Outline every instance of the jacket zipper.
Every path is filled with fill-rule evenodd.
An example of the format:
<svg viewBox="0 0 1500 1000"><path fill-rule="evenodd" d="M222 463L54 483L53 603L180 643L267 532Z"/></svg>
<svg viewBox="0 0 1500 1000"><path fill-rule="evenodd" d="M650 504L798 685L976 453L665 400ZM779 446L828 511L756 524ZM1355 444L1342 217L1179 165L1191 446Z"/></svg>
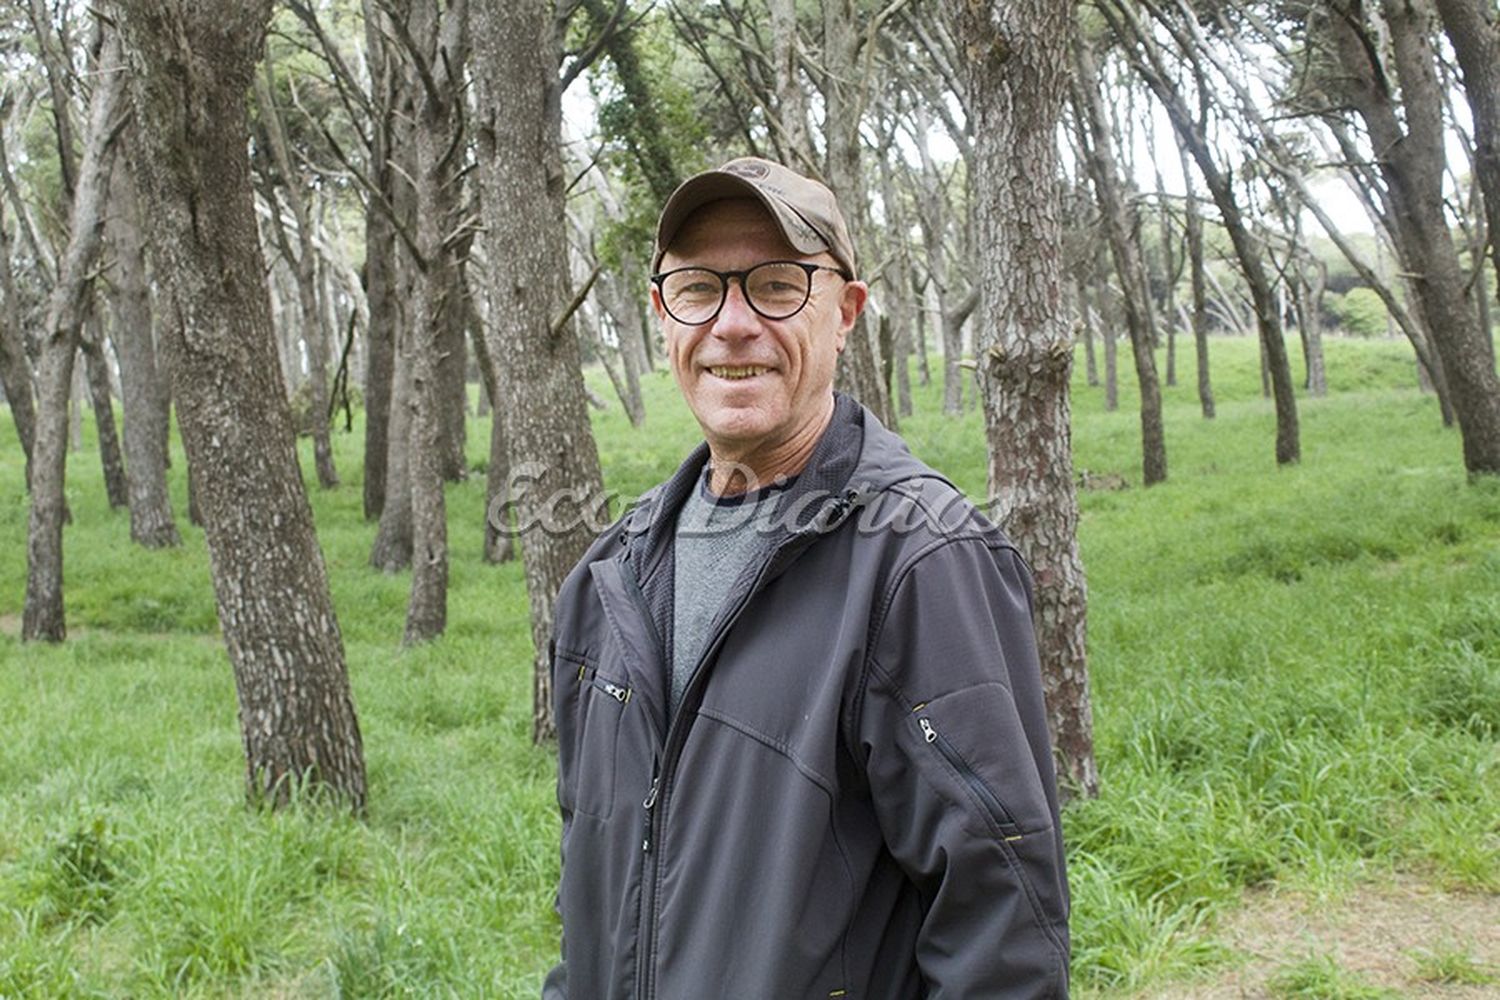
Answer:
<svg viewBox="0 0 1500 1000"><path fill-rule="evenodd" d="M751 584L718 629L695 665L684 690L682 700L669 723L661 754L653 763L653 779L643 803L644 811L643 861L640 927L637 954L637 1000L650 1000L654 995L654 952L658 915L660 868L659 852L653 853L660 839L660 832L656 829L655 808L663 792L670 792L675 765L686 739L684 720L696 717L697 705L692 701L706 682L705 664L717 654L731 629L760 588L774 566L784 565L822 533L803 531L787 539L765 559ZM847 490L833 501L836 508L822 530L830 530L855 503L858 494ZM651 620L642 596L642 612Z"/></svg>
<svg viewBox="0 0 1500 1000"><path fill-rule="evenodd" d="M917 720L925 742L934 746L985 807L992 822L997 828L1006 842L1013 842L1022 839L1021 833L1011 814L983 780L972 769L949 741L938 732L927 716L921 716Z"/></svg>

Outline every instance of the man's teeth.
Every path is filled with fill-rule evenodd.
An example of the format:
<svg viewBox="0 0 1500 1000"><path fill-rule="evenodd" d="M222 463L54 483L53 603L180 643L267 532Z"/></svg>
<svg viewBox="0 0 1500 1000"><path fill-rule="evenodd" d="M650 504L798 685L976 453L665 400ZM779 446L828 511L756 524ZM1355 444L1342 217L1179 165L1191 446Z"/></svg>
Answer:
<svg viewBox="0 0 1500 1000"><path fill-rule="evenodd" d="M743 379L766 373L770 369L760 366L712 366L708 370L717 377L725 379Z"/></svg>

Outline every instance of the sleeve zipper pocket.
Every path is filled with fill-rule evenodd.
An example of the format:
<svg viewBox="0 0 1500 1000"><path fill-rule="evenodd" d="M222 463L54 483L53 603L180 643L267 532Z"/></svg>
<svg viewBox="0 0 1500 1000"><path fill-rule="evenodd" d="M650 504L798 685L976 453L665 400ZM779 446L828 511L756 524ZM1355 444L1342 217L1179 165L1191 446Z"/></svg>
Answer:
<svg viewBox="0 0 1500 1000"><path fill-rule="evenodd" d="M979 777L947 739L941 736L928 717L922 716L917 719L925 743L935 745L940 754L984 806L991 820L997 827L1003 840L1013 842L1023 839L1020 829L1007 809L985 782Z"/></svg>

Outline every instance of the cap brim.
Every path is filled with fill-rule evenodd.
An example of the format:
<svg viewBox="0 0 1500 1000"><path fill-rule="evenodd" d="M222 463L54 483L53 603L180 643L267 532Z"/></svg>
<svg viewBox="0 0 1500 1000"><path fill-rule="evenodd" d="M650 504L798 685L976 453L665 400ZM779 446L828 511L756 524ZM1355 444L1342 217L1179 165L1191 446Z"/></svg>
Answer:
<svg viewBox="0 0 1500 1000"><path fill-rule="evenodd" d="M657 270L666 250L682 225L692 213L707 204L724 199L746 197L755 199L771 214L787 243L800 253L813 254L830 250L830 243L820 238L809 240L802 232L812 230L807 222L788 205L767 194L750 181L736 175L719 171L710 171L698 175L684 182L669 199L658 222L652 270Z"/></svg>

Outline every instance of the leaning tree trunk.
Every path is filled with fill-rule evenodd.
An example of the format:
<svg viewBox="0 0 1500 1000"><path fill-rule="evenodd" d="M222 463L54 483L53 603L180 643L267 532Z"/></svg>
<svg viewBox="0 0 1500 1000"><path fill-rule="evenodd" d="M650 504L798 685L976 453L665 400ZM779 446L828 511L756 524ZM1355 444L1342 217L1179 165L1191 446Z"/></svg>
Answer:
<svg viewBox="0 0 1500 1000"><path fill-rule="evenodd" d="M105 229L114 260L113 285L114 341L119 359L124 426L123 433L126 462L132 541L151 549L181 544L173 516L167 482L169 401L163 370L158 367L153 331L150 296L144 261L145 247L135 181L128 155L112 173L109 217Z"/></svg>
<svg viewBox="0 0 1500 1000"><path fill-rule="evenodd" d="M66 635L63 595L63 527L66 516L65 473L68 438L68 411L76 353L92 286L93 273L102 240L103 208L114 151L124 74L120 67L119 37L113 29L104 28L83 153L72 194L68 244L58 266L57 278L48 302L40 350L38 416L33 454L27 551L28 569L22 628L23 640L62 641Z"/></svg>
<svg viewBox="0 0 1500 1000"><path fill-rule="evenodd" d="M1100 7L1117 37L1130 40L1125 50L1131 63L1166 111L1180 145L1193 157L1217 207L1253 301L1261 347L1264 353L1276 416L1275 458L1278 464L1291 464L1300 460L1300 432L1295 393L1280 315L1261 253L1261 246L1251 233L1233 189L1230 176L1219 167L1200 121L1192 114L1178 87L1169 78L1160 52L1149 28L1142 26L1128 0L1111 0ZM1184 54L1200 93L1210 92L1193 45Z"/></svg>
<svg viewBox="0 0 1500 1000"><path fill-rule="evenodd" d="M1468 295L1469 289L1446 218L1442 187L1445 159L1441 95L1425 15L1408 0L1384 0L1382 11L1393 54L1396 81L1370 59L1370 36L1363 2L1349 0L1329 20L1349 102L1361 113L1375 148L1385 151L1378 163L1394 213L1396 243L1427 329L1461 431L1465 467L1471 475L1500 475L1500 381ZM1400 113L1391 86L1400 82Z"/></svg>
<svg viewBox="0 0 1500 1000"><path fill-rule="evenodd" d="M505 408L512 470L528 473L528 487L514 500L521 520L523 565L530 599L534 652L534 738L553 734L549 662L546 653L556 591L593 538L588 507L602 498L602 481L595 443L588 420L577 338L570 323L557 321L560 304L566 300L559 285L568 268L563 240L565 179L560 156L560 94L556 72L559 45L551 3L546 0L475 0L473 9L479 106L488 112L480 123L480 168L485 235L490 269L488 342L499 376L498 396ZM566 495L575 498L582 510L549 509L549 500Z"/></svg>
<svg viewBox="0 0 1500 1000"><path fill-rule="evenodd" d="M1473 119L1474 147L1473 168L1482 191L1498 295L1500 291L1500 17L1492 0L1435 0L1435 5L1462 72L1463 88Z"/></svg>
<svg viewBox="0 0 1500 1000"><path fill-rule="evenodd" d="M282 390L251 191L246 98L264 42L273 0L117 0L136 114L140 178L157 275L172 296L173 308L162 324L182 435L203 518L220 623L236 679L249 799L287 804L304 783L329 790L362 812L366 786L361 740L346 672L342 641L298 463L289 404Z"/></svg>
<svg viewBox="0 0 1500 1000"><path fill-rule="evenodd" d="M1062 286L1062 243L1055 134L1065 92L1072 6L1064 0L1025 0L1009 3L950 0L959 21L963 44L971 55L969 91L975 129L974 207L983 254L978 273L984 299L978 352L989 450L990 494L999 498L998 515L1035 571L1037 590L1035 612L1050 728L1067 790L1087 797L1098 793L1085 650L1085 584L1077 542L1078 515L1070 447L1069 381L1073 352Z"/></svg>
<svg viewBox="0 0 1500 1000"><path fill-rule="evenodd" d="M1137 221L1127 217L1128 210L1115 167L1114 143L1098 94L1098 77L1089 43L1078 35L1072 44L1076 77L1071 88L1081 147L1094 185L1102 221L1119 281L1140 395L1140 421L1142 436L1143 485L1149 486L1167 479L1167 459L1163 427L1161 390L1153 351L1153 335L1147 307L1150 289L1134 234Z"/></svg>

